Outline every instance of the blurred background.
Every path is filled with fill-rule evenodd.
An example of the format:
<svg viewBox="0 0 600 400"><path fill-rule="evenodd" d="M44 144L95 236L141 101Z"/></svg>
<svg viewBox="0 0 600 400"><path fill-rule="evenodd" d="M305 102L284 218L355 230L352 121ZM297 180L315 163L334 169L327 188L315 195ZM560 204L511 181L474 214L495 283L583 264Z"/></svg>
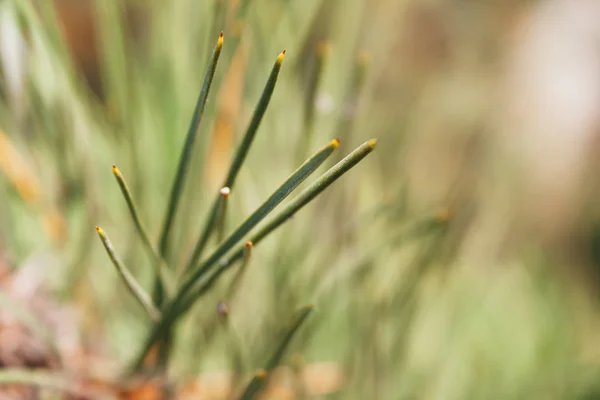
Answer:
<svg viewBox="0 0 600 400"><path fill-rule="evenodd" d="M216 287L193 308L179 330L169 374L177 385L177 398L228 398L233 357L248 377L259 368L272 347L272 336L299 306L312 302L317 310L295 340L285 364L270 384L269 398L394 399L600 399L599 285L600 249L600 203L598 179L600 148L600 3L594 0L482 0L176 0L5 0L0 3L0 325L0 383L28 368L111 383L135 354L149 327L145 317L116 274L93 228L102 225L127 266L147 289L152 285L153 273L110 168L114 162L126 177L150 235L157 241L185 135L218 32L224 31L224 47L202 123L177 220L173 252L185 263L278 53L288 49L278 84L229 204L228 230L242 221L311 153L337 136L341 142L338 159L368 139L379 139L375 152L257 248L240 289L232 303L228 328L224 328L214 312L224 288ZM6 398L27 398L30 388L6 385ZM112 395L124 398L154 398L140 388ZM45 387L42 374L22 379Z"/></svg>

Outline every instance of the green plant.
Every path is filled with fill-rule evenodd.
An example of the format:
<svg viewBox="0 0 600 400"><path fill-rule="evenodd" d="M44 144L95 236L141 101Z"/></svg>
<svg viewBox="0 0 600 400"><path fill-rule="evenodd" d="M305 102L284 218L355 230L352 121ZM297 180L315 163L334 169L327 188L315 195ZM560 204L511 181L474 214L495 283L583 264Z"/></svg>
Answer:
<svg viewBox="0 0 600 400"><path fill-rule="evenodd" d="M2 24L13 18L29 55L20 96L12 98L4 68L0 76L0 262L13 272L32 269L54 298L82 311L81 333L90 343L76 360L92 374L118 382L128 372L96 363L96 354L122 365L134 362L157 334L142 371L150 373L168 367L167 376L179 389L211 375L234 371L231 386L251 394L267 381L270 360L282 347L287 355L273 375L293 367L296 397L319 396L348 399L577 398L597 386L595 314L568 298L552 275L556 261L543 258L527 239L521 244L536 257L486 252L489 244L502 238L495 224L506 216L492 212L479 225L479 196L509 198L496 181L504 179L504 164L488 141L499 120L488 101L499 71L493 60L511 10L517 2L472 2L464 7L411 1L249 0L169 1L99 0L72 2L7 0L0 3ZM328 168L372 135L381 139L376 157L353 171L353 179L339 181L294 219L293 212L317 192L292 195L246 233L216 263L205 264L238 227L318 145L338 136L342 143L320 168ZM96 14L99 77L104 97L99 100L80 79L53 3L90 4ZM46 342L52 358L62 357L60 370L21 371L13 367L0 369L0 386L15 383L72 390L73 353L61 346L61 336L24 314L21 323ZM289 50L269 104L232 187L223 187L238 145L243 142L272 65L270 56L286 46ZM99 223L110 236L121 264L159 315L154 322L114 270L90 228ZM138 43L127 35L124 4L134 4L144 10L146 42ZM227 33L206 103L197 100L220 30ZM292 344L285 340L295 319L290 312L310 300L318 309L294 331ZM335 371L330 393L311 393L309 376L315 369L321 385ZM178 192L163 256L160 248L171 194ZM190 129L194 136L185 169L180 168ZM168 312L176 317L162 332L154 333ZM452 209L454 218L431 214L433 209ZM173 309L178 291L187 284L192 286ZM18 311L13 302L1 300L2 311ZM310 177L295 190L311 187ZM202 276L193 285L190 279L203 269ZM196 115L196 132L189 116ZM196 103L204 112L193 114ZM177 175L181 186L174 192Z"/></svg>
<svg viewBox="0 0 600 400"><path fill-rule="evenodd" d="M339 145L339 140L335 139L311 156L276 189L270 197L243 222L223 239L212 253L203 260L198 262L209 239L215 232L219 219L224 219L225 201L230 193L235 196L234 185L239 172L250 149L272 96L285 54L285 49L277 58L248 128L236 152L223 185L227 196L223 196L223 189L217 194L199 239L182 273L177 276L174 292L165 291L166 284L178 269L169 255L169 244L171 229L185 182L186 173L191 161L193 145L209 93L223 44L223 32L216 44L188 132L173 185L162 231L159 242L159 251L155 252L141 222L131 193L120 171L113 164L113 171L129 208L138 235L155 262L155 275L158 289L153 298L144 291L116 255L111 243L101 227L96 229L110 257L130 291L144 307L154 323L147 339L134 363L132 372L137 373L143 368L145 359L153 346L160 344L165 358L177 322L216 282L223 272L236 265L247 253L248 246L240 243L250 234L248 241L253 247L287 220L358 163L374 149L376 141L370 139L326 172L279 212L274 215L268 223L252 235L252 230L261 222L330 156ZM305 308L267 366L267 371L272 370L280 361L287 345L312 308ZM242 398L247 399L252 398L258 392L264 377L252 381Z"/></svg>

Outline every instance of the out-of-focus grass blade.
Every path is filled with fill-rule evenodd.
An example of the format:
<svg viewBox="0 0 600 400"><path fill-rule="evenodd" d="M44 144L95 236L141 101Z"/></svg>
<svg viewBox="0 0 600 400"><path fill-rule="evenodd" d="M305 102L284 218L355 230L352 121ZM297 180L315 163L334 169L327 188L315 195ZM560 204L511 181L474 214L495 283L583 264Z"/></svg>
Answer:
<svg viewBox="0 0 600 400"><path fill-rule="evenodd" d="M166 260L168 260L169 233L174 219L180 197L183 190L185 176L191 157L191 155L199 124L202 116L216 69L217 64L223 43L223 33L221 33L218 40L212 55L209 68L205 76L201 90L193 115L182 152L177 172L173 184L167 211L162 232L160 237L159 248L160 255Z"/></svg>
<svg viewBox="0 0 600 400"><path fill-rule="evenodd" d="M255 211L236 229L231 233L206 261L202 263L198 269L192 272L190 276L180 289L176 298L181 300L200 278L222 257L240 240L253 228L261 221L278 205L301 183L321 165L333 152L340 145L337 139L332 141L320 150L309 159L299 168Z"/></svg>
<svg viewBox="0 0 600 400"><path fill-rule="evenodd" d="M312 311L314 307L312 305L308 305L301 308L298 312L293 322L286 332L282 340L267 364L266 368L255 375L240 398L242 400L250 400L255 398L264 387L268 379L268 375L273 369L279 365L283 356L295 334L305 321Z"/></svg>
<svg viewBox="0 0 600 400"><path fill-rule="evenodd" d="M283 356L295 334L302 325L313 310L314 306L309 304L299 309L296 313L296 315L292 323L288 329L287 329L283 338L276 350L267 364L266 370L269 372L279 365Z"/></svg>
<svg viewBox="0 0 600 400"><path fill-rule="evenodd" d="M343 106L348 112L342 113L336 127L335 132L343 141L342 150L347 151L346 145L351 141L355 127L358 114L358 107L362 92L364 88L368 74L368 69L370 65L370 52L363 51L358 54L355 61L354 69L345 93L343 101Z"/></svg>
<svg viewBox="0 0 600 400"><path fill-rule="evenodd" d="M224 183L221 187L227 187L233 190L233 186L242 165L245 160L269 103L273 93L286 51L284 50L277 58L272 69L269 77L258 104L255 109L252 119L240 144L234 156ZM189 260L184 272L189 272L198 261L215 227L218 212L222 198L221 194L219 193L210 211L202 232Z"/></svg>
<svg viewBox="0 0 600 400"><path fill-rule="evenodd" d="M304 132L301 136L297 151L297 156L300 160L305 157L312 144L313 138L313 131L315 116L315 109L316 99L324 69L325 62L330 51L330 43L324 40L317 43L315 51L316 58L312 66L312 70L308 79L308 85L304 99Z"/></svg>
<svg viewBox="0 0 600 400"><path fill-rule="evenodd" d="M154 265L161 289L164 289L169 297L173 294L174 287L168 271L167 266L163 259L155 252L147 233L139 217L136 206L128 186L120 170L113 163L112 170L114 175L119 185L123 195L126 201L135 226L148 252L152 258L152 264Z"/></svg>
<svg viewBox="0 0 600 400"><path fill-rule="evenodd" d="M111 242L102 228L96 226L96 230L110 258L117 270L120 276L132 294L144 308L153 321L157 321L160 317L160 312L153 304L150 297L143 289L130 272L118 257L115 252Z"/></svg>

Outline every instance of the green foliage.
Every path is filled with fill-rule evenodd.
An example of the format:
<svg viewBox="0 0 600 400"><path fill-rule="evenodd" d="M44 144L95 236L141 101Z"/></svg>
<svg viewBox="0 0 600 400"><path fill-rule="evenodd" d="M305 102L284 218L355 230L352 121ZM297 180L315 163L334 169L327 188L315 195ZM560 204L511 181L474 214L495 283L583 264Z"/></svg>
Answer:
<svg viewBox="0 0 600 400"><path fill-rule="evenodd" d="M0 147L5 137L23 160L21 171L30 170L35 182L24 173L10 176L4 167L9 153L0 152L0 258L13 268L36 261L35 254L49 254L53 261L39 267L54 294L74 303L84 291L88 301L78 304L95 322L82 329L100 331L113 358L139 372L150 349L161 342L170 377L177 383L187 382L202 372L231 367L238 375L237 388L252 394L264 387L275 364L286 365L284 354L301 353L307 364L332 361L344 369L344 383L334 396L345 399L480 398L575 398L596 393L595 332L594 315L566 290L564 281L550 272L558 261L538 256L500 259L476 247L496 240L496 232L482 231L472 220L479 211L464 188L468 183L438 171L460 163L458 145L484 122L464 109L482 110L491 86L480 82L498 71L478 71L458 56L491 36L480 32L497 24L494 5L438 6L432 14L413 12L417 2L383 1L376 8L363 1L257 0L223 1L143 1L145 41L126 38L125 8L116 0L96 0L100 72L104 98L98 99L83 82L62 37L51 2L0 1L0 9L18 20L30 56L19 102L8 93L5 75L0 83ZM420 36L397 21L414 16L448 17L444 28L457 30L455 21L478 21L446 38L459 55L428 67L424 55ZM66 387L63 378L6 370L0 381ZM279 336L295 309L309 301L317 307L308 327L299 324ZM102 242L119 273L107 270L107 256L89 228L97 223L110 231L116 250ZM426 140L431 152L410 145L429 131L444 132L443 140ZM378 137L378 150L346 179L336 180L371 152ZM106 166L118 164L128 178L115 174L120 192ZM53 339L28 318L28 324L53 347ZM214 304L227 304L226 324L215 312ZM451 163L438 158L439 147L450 147ZM34 184L38 195L28 198L19 190ZM222 49L213 41L221 29L226 37ZM271 59L287 47L286 64ZM466 164L467 176L486 164ZM412 48L419 60L403 58L406 48ZM326 171L312 181L310 176L321 165ZM220 189L230 188L226 208ZM229 146L215 146L223 133ZM334 136L342 143L332 157ZM230 129L228 136L220 131L223 119ZM308 157L308 161L290 175L290 171ZM329 143L318 151L315 143Z"/></svg>

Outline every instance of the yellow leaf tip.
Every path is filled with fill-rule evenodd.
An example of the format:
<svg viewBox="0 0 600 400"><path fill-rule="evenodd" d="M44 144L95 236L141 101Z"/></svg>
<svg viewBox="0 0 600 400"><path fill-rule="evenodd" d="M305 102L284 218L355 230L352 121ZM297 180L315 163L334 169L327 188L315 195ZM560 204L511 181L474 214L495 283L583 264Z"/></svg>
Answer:
<svg viewBox="0 0 600 400"><path fill-rule="evenodd" d="M221 32L218 39L217 45L217 49L220 49L222 47L224 39L224 35L222 30Z"/></svg>
<svg viewBox="0 0 600 400"><path fill-rule="evenodd" d="M286 52L285 48L280 54L278 57L276 62L279 64L281 64L282 63L286 53Z"/></svg>
<svg viewBox="0 0 600 400"><path fill-rule="evenodd" d="M248 249L253 247L253 243L252 241L248 241L245 243L245 247L248 248Z"/></svg>
<svg viewBox="0 0 600 400"><path fill-rule="evenodd" d="M368 145L373 149L375 148L377 141L377 139L372 139L368 141Z"/></svg>
<svg viewBox="0 0 600 400"><path fill-rule="evenodd" d="M118 168L115 164L112 164L112 168L113 174L118 176L119 175L121 174L119 169Z"/></svg>
<svg viewBox="0 0 600 400"><path fill-rule="evenodd" d="M340 140L338 138L333 139L331 143L335 149L336 148L339 146L340 143Z"/></svg>

